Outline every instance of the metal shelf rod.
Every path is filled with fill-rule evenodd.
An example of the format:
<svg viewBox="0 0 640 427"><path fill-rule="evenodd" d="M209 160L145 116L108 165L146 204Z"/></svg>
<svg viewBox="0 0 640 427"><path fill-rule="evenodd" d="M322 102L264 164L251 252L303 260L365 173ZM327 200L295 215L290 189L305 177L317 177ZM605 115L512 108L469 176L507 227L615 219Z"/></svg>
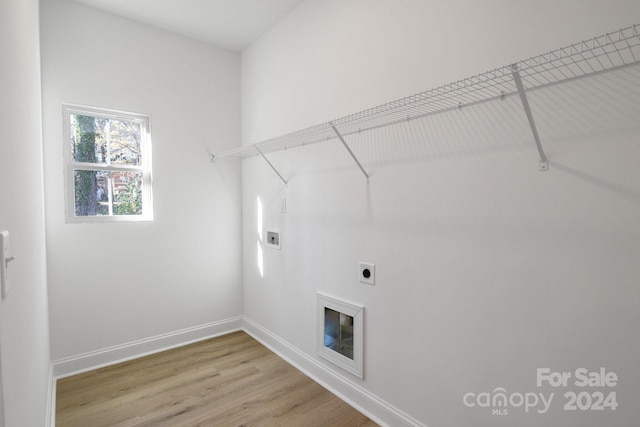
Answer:
<svg viewBox="0 0 640 427"><path fill-rule="evenodd" d="M548 170L548 160L541 143L539 135L534 120L532 111L529 104L518 68L517 64L513 64L512 69L513 78L515 83L528 120L532 131L533 135L540 157L540 163L539 168L542 172Z"/></svg>
<svg viewBox="0 0 640 427"><path fill-rule="evenodd" d="M282 181L285 185L287 185L287 181L278 171L265 155L259 148L257 145L253 145L254 148L265 161L278 176Z"/></svg>
<svg viewBox="0 0 640 427"><path fill-rule="evenodd" d="M367 182L369 182L370 177L358 159L348 145L341 134L333 124L334 123L330 123L330 125L333 130L338 138L342 143L351 156L367 179Z"/></svg>

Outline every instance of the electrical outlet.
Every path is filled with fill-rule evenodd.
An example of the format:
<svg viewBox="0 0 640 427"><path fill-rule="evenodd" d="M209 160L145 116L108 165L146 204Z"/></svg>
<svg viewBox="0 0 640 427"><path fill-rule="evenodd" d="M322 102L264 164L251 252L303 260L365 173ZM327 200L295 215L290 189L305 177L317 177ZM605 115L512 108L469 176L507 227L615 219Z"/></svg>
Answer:
<svg viewBox="0 0 640 427"><path fill-rule="evenodd" d="M359 278L360 282L365 283L371 285L375 285L375 265L371 263L361 262L359 264Z"/></svg>

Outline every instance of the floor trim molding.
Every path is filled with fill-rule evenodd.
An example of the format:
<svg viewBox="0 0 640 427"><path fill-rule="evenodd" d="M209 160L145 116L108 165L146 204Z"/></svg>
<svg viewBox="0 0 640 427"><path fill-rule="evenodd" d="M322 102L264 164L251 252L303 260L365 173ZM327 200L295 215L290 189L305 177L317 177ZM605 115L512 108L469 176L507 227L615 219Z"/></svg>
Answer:
<svg viewBox="0 0 640 427"><path fill-rule="evenodd" d="M425 425L362 387L349 379L331 370L319 361L311 357L252 320L244 316L243 330L275 353L321 385L380 425L387 426L427 427Z"/></svg>
<svg viewBox="0 0 640 427"><path fill-rule="evenodd" d="M242 330L243 316L235 317L148 338L102 349L53 361L53 378L58 379L107 366L167 350L195 342L240 330Z"/></svg>

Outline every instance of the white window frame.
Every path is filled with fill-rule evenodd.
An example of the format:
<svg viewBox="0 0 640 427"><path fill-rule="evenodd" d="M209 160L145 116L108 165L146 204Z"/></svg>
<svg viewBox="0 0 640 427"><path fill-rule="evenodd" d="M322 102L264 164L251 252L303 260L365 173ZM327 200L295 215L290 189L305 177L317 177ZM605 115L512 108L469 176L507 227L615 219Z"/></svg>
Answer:
<svg viewBox="0 0 640 427"><path fill-rule="evenodd" d="M153 211L151 161L151 119L149 115L121 111L117 110L64 103L63 108L63 129L65 190L65 217L66 223L93 223L116 222L147 221L153 220ZM76 114L97 117L122 120L139 123L141 131L141 165L117 165L97 163L78 162L74 160L71 147L70 118L72 114ZM138 215L95 215L79 216L75 214L75 193L74 170L83 170L117 172L142 172L142 213Z"/></svg>

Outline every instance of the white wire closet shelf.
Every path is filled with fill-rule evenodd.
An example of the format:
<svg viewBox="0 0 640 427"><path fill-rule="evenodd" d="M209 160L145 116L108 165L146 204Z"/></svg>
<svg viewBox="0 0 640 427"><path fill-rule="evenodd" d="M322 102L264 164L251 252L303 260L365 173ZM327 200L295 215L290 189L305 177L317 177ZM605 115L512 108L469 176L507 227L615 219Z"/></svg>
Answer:
<svg viewBox="0 0 640 427"><path fill-rule="evenodd" d="M526 96L526 92L634 65L640 64L640 23L632 26L505 66L461 80L314 126L271 139L210 155L212 160L229 156L244 157L260 154L286 184L286 181L268 161L264 153L336 139L342 142L367 178L367 173L347 145L343 137L353 134L445 112L519 94L540 155L540 170L546 170L547 160L541 145Z"/></svg>

